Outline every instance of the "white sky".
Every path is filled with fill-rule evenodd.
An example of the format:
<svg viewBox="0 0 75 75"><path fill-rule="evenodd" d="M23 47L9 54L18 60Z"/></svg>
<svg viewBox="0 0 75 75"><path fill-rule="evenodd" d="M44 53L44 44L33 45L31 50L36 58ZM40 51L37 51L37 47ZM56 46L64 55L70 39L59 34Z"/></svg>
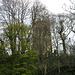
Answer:
<svg viewBox="0 0 75 75"><path fill-rule="evenodd" d="M65 12L63 8L62 9L63 4L66 4L67 6L71 5L70 1L68 0L38 0L40 1L44 4L45 4L48 10L52 12L57 14L58 13L64 13Z"/></svg>
<svg viewBox="0 0 75 75"><path fill-rule="evenodd" d="M41 1L44 5L45 3L45 5L49 11L50 11L57 14L57 13L61 13L65 12L63 8L62 9L63 4L66 4L67 6L71 5L70 1L68 0L38 0ZM1 0L0 0L0 4L1 2ZM33 1L35 0L30 0Z"/></svg>

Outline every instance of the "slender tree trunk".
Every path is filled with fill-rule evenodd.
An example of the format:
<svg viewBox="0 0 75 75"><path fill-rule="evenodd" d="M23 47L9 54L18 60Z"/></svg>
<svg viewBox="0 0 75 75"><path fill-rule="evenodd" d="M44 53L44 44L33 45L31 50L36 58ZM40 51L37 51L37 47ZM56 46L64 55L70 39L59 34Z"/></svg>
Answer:
<svg viewBox="0 0 75 75"><path fill-rule="evenodd" d="M60 61L58 59L58 73L62 72L60 70Z"/></svg>
<svg viewBox="0 0 75 75"><path fill-rule="evenodd" d="M45 64L45 68L44 75L46 75L47 71L47 66Z"/></svg>
<svg viewBox="0 0 75 75"><path fill-rule="evenodd" d="M52 42L51 39L52 41L51 36L51 31L50 33L50 51L52 54Z"/></svg>
<svg viewBox="0 0 75 75"><path fill-rule="evenodd" d="M66 40L62 39L63 45L63 49L65 55L66 53L65 41Z"/></svg>

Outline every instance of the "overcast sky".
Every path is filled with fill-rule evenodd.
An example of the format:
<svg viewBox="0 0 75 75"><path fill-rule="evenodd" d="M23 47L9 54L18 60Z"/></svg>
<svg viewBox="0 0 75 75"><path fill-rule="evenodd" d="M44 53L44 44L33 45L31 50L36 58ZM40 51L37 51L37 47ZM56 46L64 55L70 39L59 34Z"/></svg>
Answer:
<svg viewBox="0 0 75 75"><path fill-rule="evenodd" d="M38 0L41 1L44 5L45 3L45 5L49 11L50 11L57 14L57 13L61 13L65 12L63 8L62 8L65 3L67 6L70 6L71 4L70 0ZM1 2L1 0L0 0L0 4ZM33 1L35 0L30 0Z"/></svg>
<svg viewBox="0 0 75 75"><path fill-rule="evenodd" d="M52 12L58 14L56 13L61 13L65 12L63 8L62 8L65 3L68 7L69 5L70 7L71 3L69 0L38 0L40 1L44 4L45 4L48 10ZM33 1L34 0L32 0L32 1Z"/></svg>

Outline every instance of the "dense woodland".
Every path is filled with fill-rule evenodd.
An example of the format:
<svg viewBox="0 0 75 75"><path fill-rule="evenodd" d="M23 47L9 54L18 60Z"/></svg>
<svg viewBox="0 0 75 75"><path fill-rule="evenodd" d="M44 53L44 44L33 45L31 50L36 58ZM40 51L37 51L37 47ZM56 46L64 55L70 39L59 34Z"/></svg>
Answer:
<svg viewBox="0 0 75 75"><path fill-rule="evenodd" d="M75 7L70 8L70 11L69 11L65 9L68 13L64 14L58 14L56 15L47 10L45 5L43 5L40 1L36 0L34 1L36 2L32 3L28 0L2 0L2 4L0 6L0 18L2 19L2 23L0 23L0 27L3 26L0 29L0 75L75 75L75 37L75 13L71 11L74 10L75 10ZM72 1L71 2L73 6L75 6ZM72 35L74 36L71 36Z"/></svg>

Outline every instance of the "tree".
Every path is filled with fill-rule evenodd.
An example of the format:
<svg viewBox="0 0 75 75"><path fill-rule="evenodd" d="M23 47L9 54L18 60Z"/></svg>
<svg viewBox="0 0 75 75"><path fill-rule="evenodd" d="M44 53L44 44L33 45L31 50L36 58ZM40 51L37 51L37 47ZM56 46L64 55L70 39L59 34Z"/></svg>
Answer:
<svg viewBox="0 0 75 75"><path fill-rule="evenodd" d="M68 16L63 15L59 15L58 18L59 18L58 23L59 23L58 26L57 31L60 36L60 37L62 41L63 51L65 55L67 53L66 46L66 40L71 32L68 28L67 26L68 22Z"/></svg>
<svg viewBox="0 0 75 75"><path fill-rule="evenodd" d="M47 61L45 64L44 61L45 61L44 56L47 51L49 51L49 53L52 53L51 36L50 27L50 18L49 20L50 15L49 15L48 11L45 6L38 1L35 1L32 7L31 15L32 23L32 35L33 49L37 50L38 52L39 50L39 61L40 65L39 63L40 70L39 71L39 75L45 75L46 73ZM45 66L42 66L43 63Z"/></svg>
<svg viewBox="0 0 75 75"><path fill-rule="evenodd" d="M9 47L9 49L11 49L13 55L15 51L16 50L23 51L20 53L25 53L25 51L29 49L30 46L28 45L32 44L30 43L28 35L30 34L29 27L25 26L27 25L19 24L15 24L13 25L14 24L9 25L8 26L5 30L5 41L6 41ZM27 48L24 47L27 46L29 47L28 48L26 47ZM9 43L10 44L8 44L8 43Z"/></svg>
<svg viewBox="0 0 75 75"><path fill-rule="evenodd" d="M70 6L67 6L65 3L63 7L66 7L64 9L69 13L69 17L70 21L69 19L70 25L68 27L74 34L75 32L75 22L74 24L75 16L75 1L73 0L69 0L71 4ZM68 8L68 9L67 10L67 8Z"/></svg>
<svg viewBox="0 0 75 75"><path fill-rule="evenodd" d="M2 6L0 8L2 17L3 17L5 23L8 24L21 23L25 23L25 21L27 17L29 14L29 13L30 7L29 9L30 2L27 0L20 0L22 1L18 0L17 1L15 0L10 0L12 1L8 0L2 0Z"/></svg>
<svg viewBox="0 0 75 75"><path fill-rule="evenodd" d="M3 75L7 75L5 74L12 75L10 74L17 75L22 75L20 74L29 75L35 75L35 72L36 74L38 69L37 65L38 57L38 52L34 50L30 49L33 48L30 46L32 46L29 40L28 35L30 34L29 29L29 27L25 25L21 24L23 25L19 24L15 24L13 25L12 23L11 25L7 25L9 26L5 29L5 35L2 37L6 38L2 41L1 39L0 42L1 40L0 52L3 54L3 52L1 52L5 49L6 53L8 51L8 54L6 55L4 54L5 55L1 55L0 53L1 58L0 56L0 74ZM6 44L6 47L4 48L4 46L2 45ZM11 53L10 55L9 52Z"/></svg>

